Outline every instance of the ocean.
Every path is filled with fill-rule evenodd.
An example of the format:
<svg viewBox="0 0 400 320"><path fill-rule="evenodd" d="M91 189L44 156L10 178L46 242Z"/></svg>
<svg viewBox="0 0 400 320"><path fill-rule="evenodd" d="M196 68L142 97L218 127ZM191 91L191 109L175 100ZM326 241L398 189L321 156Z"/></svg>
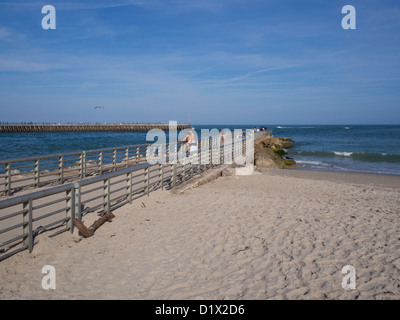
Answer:
<svg viewBox="0 0 400 320"><path fill-rule="evenodd" d="M296 147L288 149L288 157L293 158L301 169L338 171L378 173L400 175L400 125L269 125L265 125L268 130L272 130L273 136L292 138ZM111 132L70 132L48 133L0 133L0 160L79 151L138 144L154 143L145 141L147 132ZM254 125L194 125L199 137L202 129L253 129Z"/></svg>
<svg viewBox="0 0 400 320"><path fill-rule="evenodd" d="M295 148L287 150L288 156L293 158L297 163L299 168L317 170L364 172L372 173L393 174L400 175L400 125L351 125L347 126L341 125L333 125L327 126L317 125L315 126L274 126L273 132L274 136L289 137L295 141Z"/></svg>

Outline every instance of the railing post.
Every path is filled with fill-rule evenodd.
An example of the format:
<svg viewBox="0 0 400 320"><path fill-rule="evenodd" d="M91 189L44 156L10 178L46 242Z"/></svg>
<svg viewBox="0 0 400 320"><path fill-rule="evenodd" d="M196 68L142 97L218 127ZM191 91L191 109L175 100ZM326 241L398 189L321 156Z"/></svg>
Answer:
<svg viewBox="0 0 400 320"><path fill-rule="evenodd" d="M136 164L140 163L139 162L140 152L140 148L139 145L136 149Z"/></svg>
<svg viewBox="0 0 400 320"><path fill-rule="evenodd" d="M210 142L210 138L207 138L207 164L206 169L208 170L210 166L211 160L210 162L211 157Z"/></svg>
<svg viewBox="0 0 400 320"><path fill-rule="evenodd" d="M34 170L34 174L35 176L34 181L34 185L35 187L39 187L40 179L40 160L38 159L35 160Z"/></svg>
<svg viewBox="0 0 400 320"><path fill-rule="evenodd" d="M214 140L214 145L215 155L214 153L215 160L215 164L218 165L220 164L220 156L219 143L218 145L219 141L219 137L215 137Z"/></svg>
<svg viewBox="0 0 400 320"><path fill-rule="evenodd" d="M214 137L213 140L213 151L214 149L213 155L214 159L213 160L214 168L217 164L218 165L219 149L217 149L218 143L217 145L217 141L218 137Z"/></svg>
<svg viewBox="0 0 400 320"><path fill-rule="evenodd" d="M75 212L75 216L77 216L77 218L80 222L82 219L82 215L81 196L81 188L79 184L80 183L75 182L74 185L74 196Z"/></svg>
<svg viewBox="0 0 400 320"><path fill-rule="evenodd" d="M129 165L129 148L126 148L125 153L125 166L128 167Z"/></svg>
<svg viewBox="0 0 400 320"><path fill-rule="evenodd" d="M238 158L239 160L240 152L240 144L239 140L236 140L235 143L235 159Z"/></svg>
<svg viewBox="0 0 400 320"><path fill-rule="evenodd" d="M86 157L87 159L86 151L83 151L83 176L86 177Z"/></svg>
<svg viewBox="0 0 400 320"><path fill-rule="evenodd" d="M147 161L151 161L152 157L152 155L150 155L149 146L148 144L146 147L145 156L146 154L146 159Z"/></svg>
<svg viewBox="0 0 400 320"><path fill-rule="evenodd" d="M72 234L74 230L75 206L75 189L73 188L71 189L66 191L66 211L67 227L70 231Z"/></svg>
<svg viewBox="0 0 400 320"><path fill-rule="evenodd" d="M232 162L233 164L235 159L234 156L234 141L232 138L229 150L230 154L230 159Z"/></svg>
<svg viewBox="0 0 400 320"><path fill-rule="evenodd" d="M102 174L102 169L103 157L103 153L101 150L99 153L99 173Z"/></svg>
<svg viewBox="0 0 400 320"><path fill-rule="evenodd" d="M163 190L163 167L162 163L159 163L159 181L161 189Z"/></svg>
<svg viewBox="0 0 400 320"><path fill-rule="evenodd" d="M212 163L211 168L214 168L215 164L215 138L213 137L211 137L211 165Z"/></svg>
<svg viewBox="0 0 400 320"><path fill-rule="evenodd" d="M33 248L33 238L32 217L32 200L23 203L23 237L24 235L23 242L24 246L29 249L30 254L31 253Z"/></svg>
<svg viewBox="0 0 400 320"><path fill-rule="evenodd" d="M113 152L113 171L117 170L116 169L117 161L117 149L114 149Z"/></svg>
<svg viewBox="0 0 400 320"><path fill-rule="evenodd" d="M60 184L63 184L64 182L63 172L64 170L63 171L64 161L64 157L62 156L59 157L58 166L58 179Z"/></svg>
<svg viewBox="0 0 400 320"><path fill-rule="evenodd" d="M11 163L6 163L5 168L5 192L7 196L11 195Z"/></svg>
<svg viewBox="0 0 400 320"><path fill-rule="evenodd" d="M149 196L150 190L149 186L150 182L149 183L150 179L150 176L149 167L146 168L147 172L147 187L146 185L147 191L147 196Z"/></svg>
<svg viewBox="0 0 400 320"><path fill-rule="evenodd" d="M198 173L202 172L201 171L201 151L202 153L201 149L202 145L201 140L200 138L198 145L197 155L198 157Z"/></svg>
<svg viewBox="0 0 400 320"><path fill-rule="evenodd" d="M234 159L238 159L239 155L238 148L238 143L236 138L235 137L234 144Z"/></svg>
<svg viewBox="0 0 400 320"><path fill-rule="evenodd" d="M172 172L172 188L175 188L176 186L176 168L177 164L175 163L173 163Z"/></svg>
<svg viewBox="0 0 400 320"><path fill-rule="evenodd" d="M212 157L213 157L212 161L213 165L212 167L214 168L218 163L218 154L219 150L217 150L217 139L218 138L214 137L212 139L212 146L213 150Z"/></svg>
<svg viewBox="0 0 400 320"><path fill-rule="evenodd" d="M222 142L221 136L218 138L220 142L219 145L219 164L223 164L224 162L224 155L223 150L224 150L223 146L221 142Z"/></svg>
<svg viewBox="0 0 400 320"><path fill-rule="evenodd" d="M178 143L175 143L174 150L174 159L177 159L178 151Z"/></svg>
<svg viewBox="0 0 400 320"><path fill-rule="evenodd" d="M199 149L198 153L199 161L199 171L201 174L202 170L202 167L204 159L203 155L204 155L202 150L204 147L203 139L200 139L199 142Z"/></svg>
<svg viewBox="0 0 400 320"><path fill-rule="evenodd" d="M130 205L132 202L132 172L128 172L126 178L126 185L127 197Z"/></svg>
<svg viewBox="0 0 400 320"><path fill-rule="evenodd" d="M103 196L103 209L107 214L110 210L110 178L103 180L103 191L104 189Z"/></svg>
<svg viewBox="0 0 400 320"><path fill-rule="evenodd" d="M247 148L247 142L246 144L247 140L247 134L245 139L243 139L243 156L247 157L246 156L246 152L247 152L246 146Z"/></svg>
<svg viewBox="0 0 400 320"><path fill-rule="evenodd" d="M226 140L224 137L223 153L223 157L225 165L226 164L230 164L229 159L229 146L230 145L226 144Z"/></svg>
<svg viewBox="0 0 400 320"><path fill-rule="evenodd" d="M225 147L223 142L222 141L222 135L221 138L221 142L220 146L221 156L221 161L220 159L221 164L224 164L225 162Z"/></svg>
<svg viewBox="0 0 400 320"><path fill-rule="evenodd" d="M80 175L82 179L86 176L86 153L87 152L83 151L82 152L80 155Z"/></svg>
<svg viewBox="0 0 400 320"><path fill-rule="evenodd" d="M204 139L205 145L205 149L207 149L203 152L205 152L204 156L205 166L205 171L208 170L209 165L210 161L210 157L209 142L209 138L205 138L207 139Z"/></svg>
<svg viewBox="0 0 400 320"><path fill-rule="evenodd" d="M212 151L213 153L212 146L212 138L209 138L207 142L208 142L209 163L209 168L212 168ZM211 144L210 142L211 140Z"/></svg>
<svg viewBox="0 0 400 320"><path fill-rule="evenodd" d="M148 165L145 169L145 177L144 181L145 185L145 193L146 193L148 197L149 195L149 179L150 181L149 176L149 167Z"/></svg>

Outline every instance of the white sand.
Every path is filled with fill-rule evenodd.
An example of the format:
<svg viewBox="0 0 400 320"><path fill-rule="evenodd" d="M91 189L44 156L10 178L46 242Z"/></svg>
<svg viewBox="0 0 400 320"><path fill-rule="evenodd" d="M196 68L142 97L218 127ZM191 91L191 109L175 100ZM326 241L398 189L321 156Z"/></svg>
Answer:
<svg viewBox="0 0 400 320"><path fill-rule="evenodd" d="M26 250L0 262L0 299L400 299L400 178L368 175L346 175L342 174L283 170L266 170L249 176L224 177L202 186L174 195L167 191L157 191L115 211L115 219L99 228L93 237L85 239L76 234L65 233L51 239L42 234L31 255ZM44 265L53 265L56 271L56 290L44 290L40 284L45 275L40 272ZM356 269L356 290L342 289L342 267L350 264ZM85 218L84 223L88 226L98 217L92 215Z"/></svg>

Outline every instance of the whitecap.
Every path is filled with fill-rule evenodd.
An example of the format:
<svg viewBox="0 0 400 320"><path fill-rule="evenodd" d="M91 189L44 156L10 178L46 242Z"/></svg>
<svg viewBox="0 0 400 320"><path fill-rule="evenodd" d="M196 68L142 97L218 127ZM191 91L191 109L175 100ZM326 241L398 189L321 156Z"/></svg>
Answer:
<svg viewBox="0 0 400 320"><path fill-rule="evenodd" d="M319 161L303 160L295 160L297 164L304 164L315 165L324 166L328 166L328 165L324 163Z"/></svg>
<svg viewBox="0 0 400 320"><path fill-rule="evenodd" d="M354 153L352 152L336 152L335 150L334 154L338 156L344 156L348 157L352 155Z"/></svg>

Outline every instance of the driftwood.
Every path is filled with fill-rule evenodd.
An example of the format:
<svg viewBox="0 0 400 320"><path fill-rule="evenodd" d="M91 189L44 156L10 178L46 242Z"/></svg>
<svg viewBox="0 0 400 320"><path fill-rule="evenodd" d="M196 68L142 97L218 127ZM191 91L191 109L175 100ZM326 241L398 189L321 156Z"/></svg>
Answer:
<svg viewBox="0 0 400 320"><path fill-rule="evenodd" d="M95 231L103 224L107 221L109 222L116 216L111 212L106 213L97 220L88 228L78 219L76 218L74 219L75 225L78 229L83 237L87 238L93 236Z"/></svg>

